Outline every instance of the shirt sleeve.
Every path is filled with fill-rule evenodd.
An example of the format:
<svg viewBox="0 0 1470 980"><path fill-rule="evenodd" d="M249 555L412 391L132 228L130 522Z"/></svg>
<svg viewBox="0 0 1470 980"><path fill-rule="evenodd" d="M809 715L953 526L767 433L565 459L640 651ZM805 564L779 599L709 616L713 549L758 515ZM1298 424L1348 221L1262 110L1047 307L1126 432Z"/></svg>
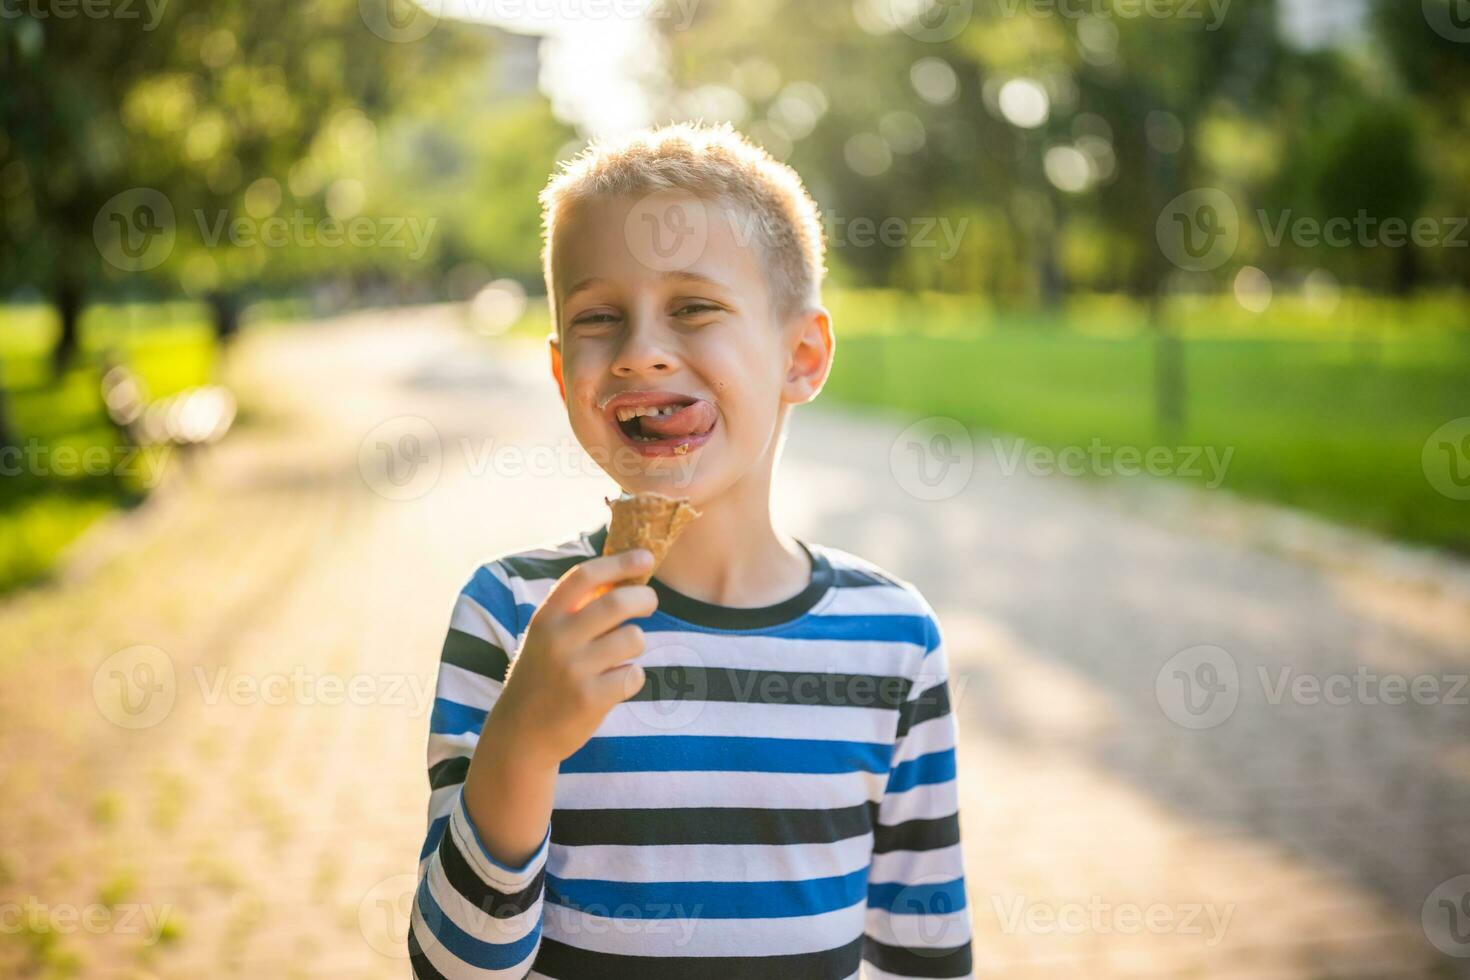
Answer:
<svg viewBox="0 0 1470 980"><path fill-rule="evenodd" d="M493 562L478 569L457 598L441 656L428 738L428 772L431 789L427 834L420 855L417 889L407 944L414 975L419 980L497 980L527 976L541 942L544 876L550 833L550 825L537 851L520 867L510 867L496 860L484 846L468 813L461 790L486 717L501 692L517 642L519 615L513 594L500 567Z"/></svg>
<svg viewBox="0 0 1470 980"><path fill-rule="evenodd" d="M878 811L866 912L863 976L869 980L896 978L973 978L970 917L966 894L959 826L956 758L957 726L951 707L948 660L936 617L924 603L925 655L900 711L895 748L888 782Z"/></svg>

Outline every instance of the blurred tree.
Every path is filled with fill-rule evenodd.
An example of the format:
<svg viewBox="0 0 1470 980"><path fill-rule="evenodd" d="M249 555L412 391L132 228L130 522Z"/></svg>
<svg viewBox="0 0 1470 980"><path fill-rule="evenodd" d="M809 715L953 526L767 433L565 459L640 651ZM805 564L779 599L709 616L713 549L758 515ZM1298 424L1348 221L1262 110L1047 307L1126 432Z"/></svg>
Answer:
<svg viewBox="0 0 1470 980"><path fill-rule="evenodd" d="M23 15L5 19L0 57L0 192L6 208L0 231L0 285L44 283L62 319L54 360L59 369L75 355L83 298L100 287L159 290L181 287L209 303L222 338L238 325L239 291L247 286L281 286L324 271L400 264L409 257L401 231L409 215L387 215L400 231L394 244L383 243L391 222L377 223L373 234L327 249L316 232L328 227L346 239L341 223L369 213L373 192L365 179L377 122L488 57L489 28L429 21L423 34L385 6L397 0L326 0L305 4L276 0L216 0L196 6L165 4L147 10L157 21ZM264 223L275 216L281 234L270 240Z"/></svg>
<svg viewBox="0 0 1470 980"><path fill-rule="evenodd" d="M835 261L861 282L903 286L937 282L996 292L1001 298L1055 301L1068 287L1069 273L1084 271L1091 284L1152 296L1174 270L1154 243L1156 218L1173 196L1216 179L1212 162L1200 157L1200 138L1208 120L1219 114L1250 116L1268 105L1281 77L1284 55L1275 37L1274 0L1236 0L1216 22L1202 3L1188 6L1200 16L1122 16L1103 3L1094 14L1061 15L1059 7L995 0L953 5L860 0L834 8L777 0L754 4L702 4L690 29L665 33L678 91L664 108L667 115L684 118L730 118L802 172L829 214ZM965 240L952 256L916 248L911 237L857 246L841 237L847 218L925 220L974 218L965 234L989 237L996 249ZM951 261L972 266L966 270L922 271ZM1080 267L1066 258L1086 254L1091 258Z"/></svg>

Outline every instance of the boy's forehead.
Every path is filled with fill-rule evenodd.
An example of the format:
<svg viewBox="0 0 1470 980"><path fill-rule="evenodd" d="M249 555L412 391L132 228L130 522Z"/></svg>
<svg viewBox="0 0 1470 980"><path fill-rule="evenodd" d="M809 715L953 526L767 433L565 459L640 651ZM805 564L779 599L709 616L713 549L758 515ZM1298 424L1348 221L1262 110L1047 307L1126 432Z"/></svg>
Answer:
<svg viewBox="0 0 1470 980"><path fill-rule="evenodd" d="M641 197L604 197L578 203L558 218L552 249L552 276L557 295L564 298L584 284L625 284L636 281L703 280L732 289L749 290L753 285L765 292L766 284L758 246L730 205L696 196L686 191L663 191Z"/></svg>

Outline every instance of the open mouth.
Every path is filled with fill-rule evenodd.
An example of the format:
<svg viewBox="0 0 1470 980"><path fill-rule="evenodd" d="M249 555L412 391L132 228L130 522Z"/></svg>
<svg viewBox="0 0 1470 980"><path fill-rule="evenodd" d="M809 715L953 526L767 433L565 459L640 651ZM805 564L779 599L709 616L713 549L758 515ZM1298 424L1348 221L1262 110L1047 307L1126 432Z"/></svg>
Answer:
<svg viewBox="0 0 1470 980"><path fill-rule="evenodd" d="M714 405L707 400L671 393L643 393L617 397L608 407L609 416L627 442L645 455L683 455L707 441L717 421Z"/></svg>

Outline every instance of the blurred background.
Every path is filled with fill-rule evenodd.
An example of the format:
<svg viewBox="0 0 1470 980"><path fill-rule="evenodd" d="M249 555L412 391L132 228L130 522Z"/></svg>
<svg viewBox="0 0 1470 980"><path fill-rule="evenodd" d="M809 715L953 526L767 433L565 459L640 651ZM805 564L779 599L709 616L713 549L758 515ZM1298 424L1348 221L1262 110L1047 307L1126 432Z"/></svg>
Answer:
<svg viewBox="0 0 1470 980"><path fill-rule="evenodd" d="M428 791L422 765L434 673L452 599L478 561L599 525L612 484L576 446L547 371L536 196L551 170L597 137L669 120L729 121L800 172L825 213L838 358L820 402L796 413L780 476L779 517L793 533L861 554L920 586L939 612L950 647L977 975L1015 977L1470 977L1470 172L1470 4L1463 0L457 0L5 0L0 9L0 923L0 975L22 977L407 976L403 944Z"/></svg>

